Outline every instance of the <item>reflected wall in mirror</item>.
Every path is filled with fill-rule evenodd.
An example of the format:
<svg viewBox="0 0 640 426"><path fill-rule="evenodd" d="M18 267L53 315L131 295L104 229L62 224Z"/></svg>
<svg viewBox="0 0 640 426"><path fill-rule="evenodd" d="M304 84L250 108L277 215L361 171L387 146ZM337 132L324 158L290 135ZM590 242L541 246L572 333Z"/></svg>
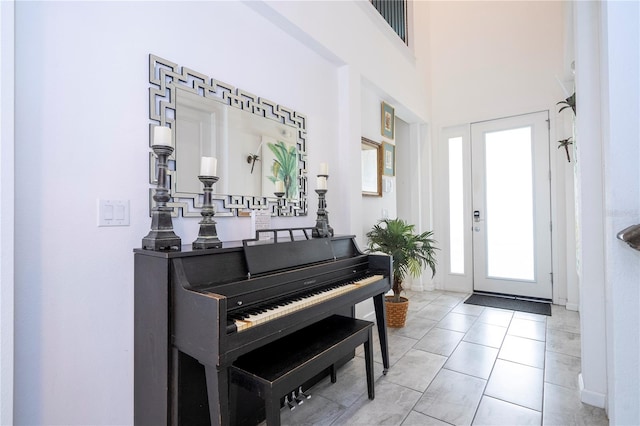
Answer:
<svg viewBox="0 0 640 426"><path fill-rule="evenodd" d="M174 149L169 173L172 201L167 204L174 208L174 217L181 212L183 217L200 217L202 186L197 177L202 156L217 157L219 180L214 187L213 197L217 216L235 216L253 209L267 209L274 215L298 216L307 214L306 131L306 117L290 109L156 56L150 55L149 69L151 86L149 94L151 126L169 124L172 129ZM150 164L150 181L155 184L155 161L151 153ZM276 189L284 188L285 194L278 207Z"/></svg>
<svg viewBox="0 0 640 426"><path fill-rule="evenodd" d="M362 181L362 194L369 196L382 196L382 145L366 138L362 137L361 144L361 159Z"/></svg>

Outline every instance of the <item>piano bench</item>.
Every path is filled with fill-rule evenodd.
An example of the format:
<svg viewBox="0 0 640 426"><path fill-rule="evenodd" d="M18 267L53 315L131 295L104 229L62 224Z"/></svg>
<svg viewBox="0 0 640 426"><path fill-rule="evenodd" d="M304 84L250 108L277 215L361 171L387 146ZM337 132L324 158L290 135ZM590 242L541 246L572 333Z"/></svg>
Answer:
<svg viewBox="0 0 640 426"><path fill-rule="evenodd" d="M360 344L364 344L368 397L374 400L372 322L338 315L334 315L239 357L230 368L230 382L258 395L265 403L267 426L280 426L280 402L281 398L327 368L330 368L332 384L336 382L336 374L335 363L354 351Z"/></svg>

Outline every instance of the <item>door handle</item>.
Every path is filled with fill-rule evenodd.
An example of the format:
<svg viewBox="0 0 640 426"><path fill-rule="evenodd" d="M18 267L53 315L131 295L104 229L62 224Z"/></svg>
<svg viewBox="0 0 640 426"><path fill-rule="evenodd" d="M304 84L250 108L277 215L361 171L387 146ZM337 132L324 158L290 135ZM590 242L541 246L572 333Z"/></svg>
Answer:
<svg viewBox="0 0 640 426"><path fill-rule="evenodd" d="M474 210L473 215L473 219L475 223L479 223L481 221L480 216L480 211L478 210ZM480 227L476 225L473 226L473 231L476 232L480 232Z"/></svg>
<svg viewBox="0 0 640 426"><path fill-rule="evenodd" d="M626 242L630 247L640 251L640 224L636 224L624 229L617 234L617 238L622 241Z"/></svg>

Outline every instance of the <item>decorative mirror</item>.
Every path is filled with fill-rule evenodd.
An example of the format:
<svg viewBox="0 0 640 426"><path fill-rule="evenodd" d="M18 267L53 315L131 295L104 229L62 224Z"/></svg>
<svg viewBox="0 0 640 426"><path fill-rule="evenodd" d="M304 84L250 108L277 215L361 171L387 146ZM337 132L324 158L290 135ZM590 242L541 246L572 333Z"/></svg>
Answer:
<svg viewBox="0 0 640 426"><path fill-rule="evenodd" d="M363 137L361 141L361 159L362 181L362 194L369 196L382 196L382 167L383 163L382 158L382 145L373 141Z"/></svg>
<svg viewBox="0 0 640 426"><path fill-rule="evenodd" d="M152 145L153 126L171 126L174 150L169 162L169 177L172 201L166 205L174 208L173 216L199 217L202 204L202 185L197 178L201 156L217 157L219 179L213 189L216 216L243 216L255 209L268 210L272 215L299 216L307 214L306 117L298 112L212 78L154 55L149 55L149 101L151 122L149 145ZM156 184L155 160L150 153L150 184Z"/></svg>

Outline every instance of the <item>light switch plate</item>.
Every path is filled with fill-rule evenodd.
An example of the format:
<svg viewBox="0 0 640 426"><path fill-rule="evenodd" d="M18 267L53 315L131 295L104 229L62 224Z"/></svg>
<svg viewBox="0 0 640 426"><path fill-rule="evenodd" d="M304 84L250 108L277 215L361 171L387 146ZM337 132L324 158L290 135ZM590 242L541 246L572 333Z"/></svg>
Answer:
<svg viewBox="0 0 640 426"><path fill-rule="evenodd" d="M107 226L130 226L129 204L129 200L98 199L98 227Z"/></svg>

